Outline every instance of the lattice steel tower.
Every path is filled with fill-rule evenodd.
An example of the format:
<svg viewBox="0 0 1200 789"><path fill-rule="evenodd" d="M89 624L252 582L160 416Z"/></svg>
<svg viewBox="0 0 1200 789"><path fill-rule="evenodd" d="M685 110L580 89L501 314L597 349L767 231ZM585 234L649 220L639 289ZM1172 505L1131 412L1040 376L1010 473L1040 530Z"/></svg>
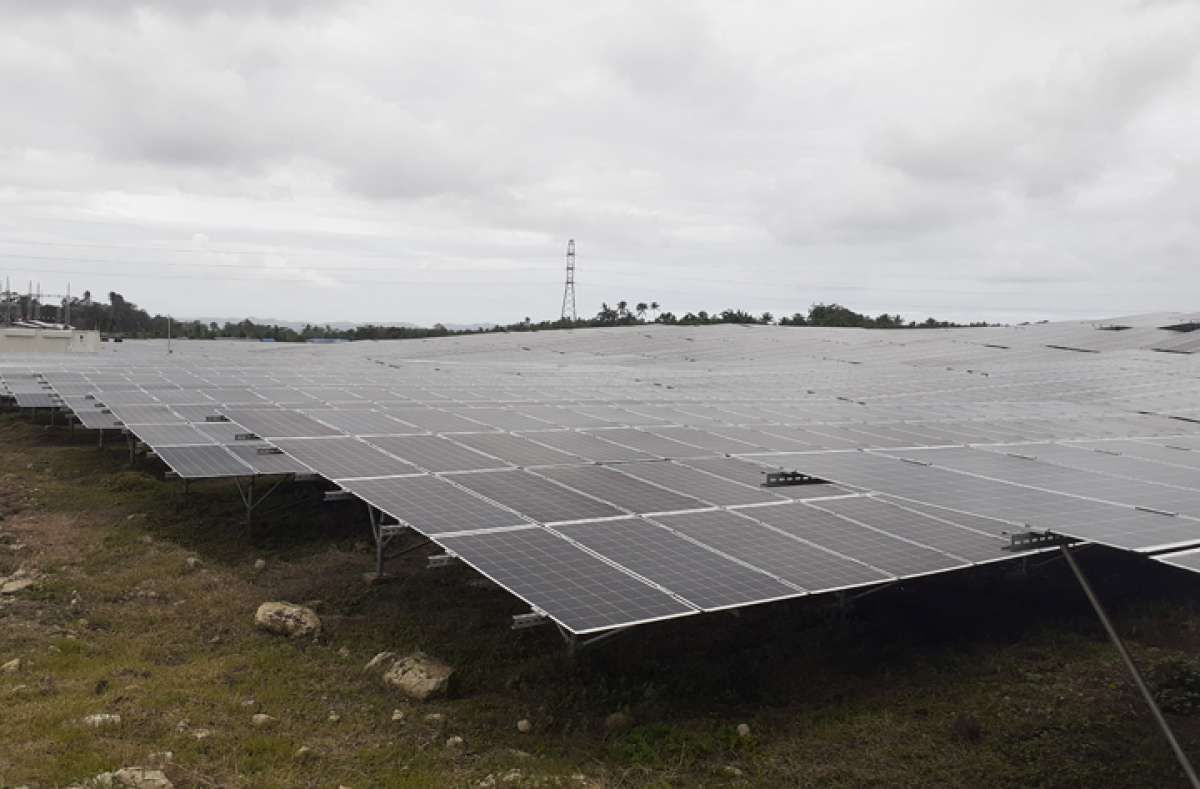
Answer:
<svg viewBox="0 0 1200 789"><path fill-rule="evenodd" d="M568 243L566 258L566 278L562 303L561 318L576 321L575 278L575 243L572 238Z"/></svg>

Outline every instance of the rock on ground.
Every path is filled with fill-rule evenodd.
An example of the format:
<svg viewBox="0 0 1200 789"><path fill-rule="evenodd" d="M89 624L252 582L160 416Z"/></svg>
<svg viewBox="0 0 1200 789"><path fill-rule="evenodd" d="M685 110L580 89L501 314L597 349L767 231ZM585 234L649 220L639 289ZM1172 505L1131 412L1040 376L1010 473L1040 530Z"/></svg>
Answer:
<svg viewBox="0 0 1200 789"><path fill-rule="evenodd" d="M266 631L294 638L319 635L323 624L315 612L308 608L284 602L266 602L259 606L255 616L255 623L257 627Z"/></svg>
<svg viewBox="0 0 1200 789"><path fill-rule="evenodd" d="M611 732L619 732L627 730L633 727L634 721L633 716L625 712L618 711L611 714L607 717L604 724L606 729Z"/></svg>
<svg viewBox="0 0 1200 789"><path fill-rule="evenodd" d="M20 567L17 571L6 577L0 575L0 595L12 595L25 590L33 586L37 583L39 576L36 571L30 571Z"/></svg>
<svg viewBox="0 0 1200 789"><path fill-rule="evenodd" d="M252 725L259 728L264 728L272 726L277 722L277 719L272 716L263 713L253 714L251 719Z"/></svg>
<svg viewBox="0 0 1200 789"><path fill-rule="evenodd" d="M398 689L411 698L421 701L431 698L446 696L454 669L448 665L422 652L419 651L395 661L383 675L382 679L385 684Z"/></svg>
<svg viewBox="0 0 1200 789"><path fill-rule="evenodd" d="M20 671L22 666L22 662L20 658L16 658L7 662L0 666L0 673L14 673Z"/></svg>
<svg viewBox="0 0 1200 789"><path fill-rule="evenodd" d="M86 716L82 719L85 725L94 728L105 728L120 725L121 721L121 716L117 714L105 713L99 713Z"/></svg>
<svg viewBox="0 0 1200 789"><path fill-rule="evenodd" d="M107 772L101 773L77 786L81 789L88 787L122 789L173 789L173 784L161 770L139 767L125 767L113 772Z"/></svg>
<svg viewBox="0 0 1200 789"><path fill-rule="evenodd" d="M396 653L391 651L385 651L377 654L364 666L363 672L371 672L384 669L386 662L395 658Z"/></svg>

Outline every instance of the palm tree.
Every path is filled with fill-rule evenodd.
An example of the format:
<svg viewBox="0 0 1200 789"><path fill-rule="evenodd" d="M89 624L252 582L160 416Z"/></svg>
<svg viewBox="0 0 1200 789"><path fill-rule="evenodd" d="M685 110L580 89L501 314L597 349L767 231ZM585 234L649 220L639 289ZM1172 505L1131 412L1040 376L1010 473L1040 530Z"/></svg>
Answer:
<svg viewBox="0 0 1200 789"><path fill-rule="evenodd" d="M618 302L617 309L619 319L620 318L624 318L628 313L628 302L623 300Z"/></svg>
<svg viewBox="0 0 1200 789"><path fill-rule="evenodd" d="M660 307L659 303L656 301L652 301L649 306L649 308L654 314L654 319L657 319Z"/></svg>
<svg viewBox="0 0 1200 789"><path fill-rule="evenodd" d="M639 302L635 307L635 311L639 319L644 321L645 315L649 307L645 302Z"/></svg>

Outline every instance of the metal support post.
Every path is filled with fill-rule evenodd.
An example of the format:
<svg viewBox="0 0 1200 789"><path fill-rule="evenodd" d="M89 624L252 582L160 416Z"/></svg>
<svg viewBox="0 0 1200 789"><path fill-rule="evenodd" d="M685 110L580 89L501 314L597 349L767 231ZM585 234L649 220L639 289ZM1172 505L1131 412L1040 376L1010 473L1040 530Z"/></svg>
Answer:
<svg viewBox="0 0 1200 789"><path fill-rule="evenodd" d="M1200 789L1200 781L1188 757L1177 740L1168 722L1156 702L1151 691L1147 685L1108 617L1105 611L1071 552L1070 547L1064 544L1059 546L1062 555L1074 574L1117 651L1151 711L1155 720L1172 750L1193 789Z"/></svg>

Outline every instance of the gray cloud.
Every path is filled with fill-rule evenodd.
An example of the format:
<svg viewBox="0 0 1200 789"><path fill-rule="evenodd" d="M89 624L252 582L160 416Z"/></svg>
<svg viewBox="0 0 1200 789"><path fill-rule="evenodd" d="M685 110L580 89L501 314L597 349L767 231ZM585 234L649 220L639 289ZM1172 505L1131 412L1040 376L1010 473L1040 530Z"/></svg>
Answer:
<svg viewBox="0 0 1200 789"><path fill-rule="evenodd" d="M565 238L579 239L581 302L654 299L676 310L738 306L789 312L821 299L852 299L862 309L1024 319L1055 303L1066 316L1196 307L1178 300L1200 290L1194 263L1200 239L1200 121L1190 107L1200 106L1200 8L1195 3L1067 2L840 3L836 14L823 3L620 3L585 8L532 0L514 5L263 0L160 3L47 1L0 3L0 88L9 110L0 129L0 274L127 291L138 302L177 310L199 302L209 314L244 311L317 319L482 320L554 314ZM78 243L116 244L127 262L105 267L83 261ZM165 277L197 275L185 298ZM181 251L197 233L210 239L202 250ZM269 290L245 284L256 276L273 277ZM196 265L231 261L237 271Z"/></svg>

